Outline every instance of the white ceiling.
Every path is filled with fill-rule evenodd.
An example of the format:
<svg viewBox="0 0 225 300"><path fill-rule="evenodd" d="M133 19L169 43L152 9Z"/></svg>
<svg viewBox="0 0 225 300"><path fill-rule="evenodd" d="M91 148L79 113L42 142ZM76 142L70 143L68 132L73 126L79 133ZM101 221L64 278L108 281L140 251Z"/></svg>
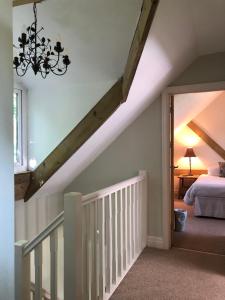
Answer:
<svg viewBox="0 0 225 300"><path fill-rule="evenodd" d="M127 102L120 107L107 121L64 165L61 169L56 172L38 193L36 197L46 193L61 191L99 155L145 110L147 106L159 96L161 91L173 81L199 55L221 51L225 51L225 29L224 22L225 0L161 0L132 86ZM76 67L67 74L67 81L82 80L93 77L97 80L117 78L122 74L133 33L140 10L141 1L133 0L74 0L54 0L47 0L39 11L48 18L47 26L50 33L54 34L60 33L66 48L72 50L71 57ZM18 32L27 18L29 7L24 6L14 12L14 26ZM32 76L24 82L29 86L39 84ZM69 40L72 32L73 40Z"/></svg>

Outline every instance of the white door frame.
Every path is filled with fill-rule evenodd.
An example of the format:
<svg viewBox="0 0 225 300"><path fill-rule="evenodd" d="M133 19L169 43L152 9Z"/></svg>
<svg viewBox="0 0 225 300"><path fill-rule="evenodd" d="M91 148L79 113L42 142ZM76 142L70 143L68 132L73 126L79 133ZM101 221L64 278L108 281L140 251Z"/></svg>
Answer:
<svg viewBox="0 0 225 300"><path fill-rule="evenodd" d="M162 219L163 241L163 249L171 249L171 204L170 181L170 96L173 95L185 93L193 93L204 92L225 90L225 81L220 82L206 83L188 85L180 86L173 86L169 87L163 92L162 97Z"/></svg>

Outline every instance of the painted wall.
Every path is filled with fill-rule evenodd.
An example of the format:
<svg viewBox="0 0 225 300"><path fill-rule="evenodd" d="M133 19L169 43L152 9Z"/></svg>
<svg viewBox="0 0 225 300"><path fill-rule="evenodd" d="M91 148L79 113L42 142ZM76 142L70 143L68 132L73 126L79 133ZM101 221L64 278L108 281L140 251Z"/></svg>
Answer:
<svg viewBox="0 0 225 300"><path fill-rule="evenodd" d="M2 229L0 233L0 299L9 300L14 299L14 191L13 148L13 117L12 113L13 97L13 84L12 61L12 51L11 2L7 0L2 0L0 3L0 56L0 107L0 166L1 164L0 177L1 186L0 193L0 228Z"/></svg>
<svg viewBox="0 0 225 300"><path fill-rule="evenodd" d="M49 87L44 86L43 88L33 88L28 90L28 159L35 159L39 165L47 156L65 137L99 100L114 83L114 81L106 81L101 83L75 84L50 85Z"/></svg>
<svg viewBox="0 0 225 300"><path fill-rule="evenodd" d="M119 138L108 147L106 151L89 166L67 189L67 191L78 191L85 194L99 189L136 175L139 170L143 169L149 171L149 188L150 192L149 203L149 229L150 233L160 236L161 232L161 224L158 224L157 219L161 220L161 161L157 158L161 152L161 101L160 98L151 104L149 108L130 126L121 134Z"/></svg>
<svg viewBox="0 0 225 300"><path fill-rule="evenodd" d="M157 99L154 103L150 105L148 109L115 141L80 175L79 175L65 191L77 191L85 193L110 185L118 181L135 175L138 170L143 168L148 170L150 174L149 187L150 194L148 211L149 215L148 235L161 237L162 233L162 198L161 194L162 190L161 181L162 174L161 167L161 154L163 150L161 140L161 100ZM194 83L209 82L213 82L225 80L225 71L223 62L225 62L225 53L204 56L199 58L178 78L170 85L182 85Z"/></svg>

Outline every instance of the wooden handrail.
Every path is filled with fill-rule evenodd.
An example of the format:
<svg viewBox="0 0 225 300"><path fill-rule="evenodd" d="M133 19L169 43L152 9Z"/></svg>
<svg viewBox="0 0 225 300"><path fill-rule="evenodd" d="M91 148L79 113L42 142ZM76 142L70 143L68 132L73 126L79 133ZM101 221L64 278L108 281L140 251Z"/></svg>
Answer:
<svg viewBox="0 0 225 300"><path fill-rule="evenodd" d="M25 257L28 254L43 241L55 230L63 223L64 219L64 211L63 211L48 225L45 229L30 242L25 245L23 253Z"/></svg>
<svg viewBox="0 0 225 300"><path fill-rule="evenodd" d="M143 50L159 1L160 0L143 0L142 11L137 26L131 47L127 63L123 77L119 79L116 83L102 98L95 106L67 136L48 156L34 171L32 175L30 184L24 198L25 201L32 197L39 189L75 152L79 149L116 110L121 104L121 103L126 101Z"/></svg>
<svg viewBox="0 0 225 300"><path fill-rule="evenodd" d="M131 185L140 181L144 179L144 176L137 176L129 179L115 184L111 186L100 190L93 193L88 194L84 196L83 195L82 201L84 206L94 199L101 197L103 197L108 194L113 193L129 185Z"/></svg>
<svg viewBox="0 0 225 300"><path fill-rule="evenodd" d="M222 158L225 160L225 150L217 143L202 129L194 122L192 121L190 122L189 122L187 126L191 129L214 151Z"/></svg>

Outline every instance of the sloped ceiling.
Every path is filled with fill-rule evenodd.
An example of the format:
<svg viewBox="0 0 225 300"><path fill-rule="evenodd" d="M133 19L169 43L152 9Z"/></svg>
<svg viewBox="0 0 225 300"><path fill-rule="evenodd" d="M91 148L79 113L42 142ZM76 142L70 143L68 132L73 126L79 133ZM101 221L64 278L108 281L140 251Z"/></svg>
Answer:
<svg viewBox="0 0 225 300"><path fill-rule="evenodd" d="M181 129L185 126L192 120L201 112L221 95L225 93L222 91L215 91L213 92L191 93L175 95L174 100L174 125L175 131L177 131Z"/></svg>
<svg viewBox="0 0 225 300"><path fill-rule="evenodd" d="M212 10L212 1L219 11L225 10L225 1L195 0L174 0L172 1L162 0L159 5L155 19L146 44L127 102L120 107L113 115L79 150L71 159L67 161L61 169L53 176L49 180L39 191L35 196L39 197L43 194L61 191L95 159L101 153L145 110L147 106L159 96L161 91L167 86L196 58L201 54L206 53L211 53L225 50L225 45L220 40L220 34L215 36L213 28L216 30L222 20L218 24L210 21L206 16ZM135 5L137 9L140 2L130 1L116 1L116 6L124 2L124 15L126 10L125 5ZM77 8L77 17L79 20L80 9L82 14L82 0ZM113 5L114 1L107 1L107 5ZM98 65L97 64L92 67L97 72ZM115 42L112 41L111 47L115 47ZM108 62L107 69L113 64ZM197 1L197 6L198 14L195 10ZM218 18L224 18L221 13ZM225 31L225 26L219 29ZM111 72L116 72L113 67ZM135 24L136 15L133 18ZM87 65L91 64L90 60ZM216 43L215 39L219 39ZM119 30L117 26L118 33L119 35Z"/></svg>

